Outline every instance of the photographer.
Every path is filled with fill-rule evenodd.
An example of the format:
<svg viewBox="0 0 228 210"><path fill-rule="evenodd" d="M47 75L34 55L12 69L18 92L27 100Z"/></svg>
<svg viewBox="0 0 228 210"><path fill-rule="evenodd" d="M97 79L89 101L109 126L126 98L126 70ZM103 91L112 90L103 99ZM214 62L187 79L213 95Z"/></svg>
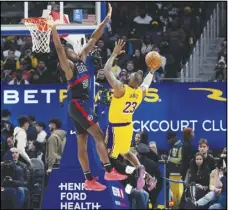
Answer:
<svg viewBox="0 0 228 210"><path fill-rule="evenodd" d="M2 204L2 208L9 208L9 204L11 204L11 208L28 208L29 206L29 192L27 188L28 187L29 177L29 170L27 166L18 160L19 158L19 152L17 148L11 148L6 154L4 157L4 161L1 165L1 188L2 196L1 198L3 202ZM9 201L10 198L10 203Z"/></svg>

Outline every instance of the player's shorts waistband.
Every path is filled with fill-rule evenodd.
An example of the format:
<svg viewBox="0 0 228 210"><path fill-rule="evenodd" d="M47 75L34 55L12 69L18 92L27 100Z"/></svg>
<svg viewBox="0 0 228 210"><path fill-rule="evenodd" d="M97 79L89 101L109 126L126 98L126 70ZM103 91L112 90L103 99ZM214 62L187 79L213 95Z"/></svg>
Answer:
<svg viewBox="0 0 228 210"><path fill-rule="evenodd" d="M111 125L113 127L120 127L127 126L131 124L131 122L126 122L128 123L109 123L109 125Z"/></svg>

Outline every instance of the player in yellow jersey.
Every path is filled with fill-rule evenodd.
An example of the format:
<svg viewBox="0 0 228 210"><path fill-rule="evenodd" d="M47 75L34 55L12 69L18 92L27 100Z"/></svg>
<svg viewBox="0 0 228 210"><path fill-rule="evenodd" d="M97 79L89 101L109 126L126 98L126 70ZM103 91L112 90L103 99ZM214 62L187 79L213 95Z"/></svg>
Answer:
<svg viewBox="0 0 228 210"><path fill-rule="evenodd" d="M143 81L142 75L139 73L133 73L129 76L129 80L128 84L124 84L117 80L111 70L114 61L119 54L123 53L122 50L125 44L123 40L119 40L115 47L111 56L108 60L104 68L104 73L109 83L114 91L109 110L109 125L107 129L106 135L106 139L107 147L110 149L109 154L111 162L112 162L120 155L124 156L127 160L131 162L134 166L139 168L139 172L138 176L139 178L137 182L137 189L142 189L145 183L143 177L145 173L145 169L142 165L141 167L138 158L134 154L130 152L130 147L132 139L133 133L133 115L135 111L141 103L143 98L153 79L153 74L155 69L150 71Z"/></svg>

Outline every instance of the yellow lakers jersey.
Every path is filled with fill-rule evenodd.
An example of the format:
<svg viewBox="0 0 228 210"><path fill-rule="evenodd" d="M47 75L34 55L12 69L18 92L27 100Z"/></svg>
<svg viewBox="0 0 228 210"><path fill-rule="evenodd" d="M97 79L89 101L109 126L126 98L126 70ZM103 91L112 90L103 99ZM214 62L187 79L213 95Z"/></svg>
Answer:
<svg viewBox="0 0 228 210"><path fill-rule="evenodd" d="M143 94L141 89L140 88L134 89L128 86L129 85L124 85L125 89L125 94L120 98L115 98L114 96L112 97L110 106L109 111L109 122L112 123L123 123L132 122L132 118L133 114L142 101L142 98Z"/></svg>

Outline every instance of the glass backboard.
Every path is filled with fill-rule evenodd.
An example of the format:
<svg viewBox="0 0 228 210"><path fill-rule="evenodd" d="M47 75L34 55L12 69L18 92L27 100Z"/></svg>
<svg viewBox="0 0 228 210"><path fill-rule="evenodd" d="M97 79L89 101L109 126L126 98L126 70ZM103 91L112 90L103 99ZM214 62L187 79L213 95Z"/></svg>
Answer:
<svg viewBox="0 0 228 210"><path fill-rule="evenodd" d="M69 33L73 30L73 33L90 33L94 30L104 17L106 15L105 2L85 2L73 1L57 2L31 1L29 2L1 2L1 31L2 35L29 35L29 31L27 29L24 24L24 18L33 17L42 17L42 12L50 6L52 6L52 9L59 11L63 14L67 14L69 18L70 24L63 24L58 26L57 28L59 32L63 31Z"/></svg>

